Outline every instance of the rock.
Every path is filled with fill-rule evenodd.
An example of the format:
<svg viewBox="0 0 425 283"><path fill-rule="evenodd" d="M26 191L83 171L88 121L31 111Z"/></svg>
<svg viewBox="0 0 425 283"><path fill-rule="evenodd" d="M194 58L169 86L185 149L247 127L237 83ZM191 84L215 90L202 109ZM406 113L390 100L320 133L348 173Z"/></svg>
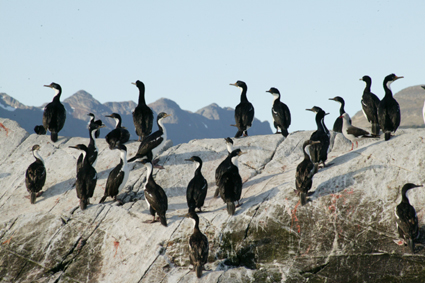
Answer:
<svg viewBox="0 0 425 283"><path fill-rule="evenodd" d="M159 164L165 166L164 170L154 169L154 179L165 189L169 202L167 214L168 226L144 223L150 216L143 194L146 171L142 164L132 163L129 180L123 191L117 196L125 202L121 207L109 199L103 205L98 203L103 194L108 174L119 161L119 152L109 150L103 138L97 140L100 153L97 164L98 180L92 203L84 212L79 209L74 185L76 160L80 153L67 146L88 142L88 138L62 138L53 145L48 136L29 135L15 123L5 119L0 120L10 132L0 129L3 146L0 155L0 244L0 278L6 282L199 282L188 260L188 238L193 230L193 222L180 216L187 212L185 190L194 173L194 164L183 160L196 154L204 160L202 172L209 183L209 189L203 213L199 214L201 231L208 237L210 245L209 259L202 277L202 282L411 282L422 282L425 269L424 248L419 246L416 254L411 254L409 248L394 243L398 238L395 223L394 209L401 199L400 188L406 182L423 184L425 180L425 164L424 129L402 129L386 143L383 139L369 139L359 142L359 147L350 152L351 143L339 134L335 135L332 151L328 155L328 164L334 164L321 170L314 176L311 200L306 206L300 206L298 196L294 193L295 169L303 157L301 148L303 141L310 137L312 131L291 133L285 140L281 135L252 136L234 141L234 146L248 153L239 157L239 168L243 181L242 206L237 208L235 216L229 216L222 201L212 197L216 188L214 179L215 169L227 154L224 139L200 139L170 147L159 156ZM45 191L37 200L35 205L30 204L23 177L26 169L33 159L30 149L36 143L41 145L40 155L44 158L47 171ZM418 214L421 237L418 241L425 244L425 193L422 187L409 191L409 197ZM127 144L128 156L135 155L139 142L131 142Z"/></svg>

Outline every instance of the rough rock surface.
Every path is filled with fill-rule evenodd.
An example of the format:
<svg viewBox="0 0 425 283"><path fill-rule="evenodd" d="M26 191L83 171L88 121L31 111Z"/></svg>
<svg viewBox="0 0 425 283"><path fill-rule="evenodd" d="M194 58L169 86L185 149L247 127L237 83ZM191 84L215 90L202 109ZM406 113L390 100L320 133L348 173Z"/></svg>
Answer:
<svg viewBox="0 0 425 283"><path fill-rule="evenodd" d="M242 205L233 217L229 216L221 199L212 199L215 189L214 170L227 154L224 139L195 140L169 148L160 155L160 163L165 170L154 170L154 178L164 189L169 199L168 226L143 223L151 218L142 191L147 172L141 164L132 164L127 187L117 196L125 202L121 207L109 198L104 204L97 204L102 196L109 172L119 161L119 152L109 150L103 139L96 140L101 151L97 164L98 180L92 204L84 212L79 209L75 189L75 166L79 152L67 146L88 142L88 138L72 138L60 137L57 143L51 143L49 136L29 135L13 121L0 118L0 139L3 143L0 158L0 282L200 282L191 270L188 255L188 238L193 230L193 221L179 217L187 211L185 195L186 187L195 170L194 164L183 160L196 154L204 160L203 173L210 184L204 210L200 215L200 229L207 235L210 245L209 259L201 282L422 282L425 275L425 251L420 245L415 255L408 248L394 243L398 238L395 226L394 208L400 201L400 188L405 182L424 183L425 177L423 129L401 129L388 143L378 139L361 141L355 150L349 151L351 145L341 134L336 135L328 161L331 166L322 169L314 176L312 189L315 193L307 205L300 206L299 199L294 192L295 168L302 159L301 145L312 132L292 132L286 140L280 135L252 136L234 141L235 145L248 153L239 158L240 172L243 180ZM30 149L35 144L40 144L47 171L47 179L43 195L38 198L35 205L30 204L24 182L25 169L34 161ZM424 188L417 188L409 192L410 201L416 208L422 233L419 242L424 242L425 229ZM129 157L137 151L138 142L128 143Z"/></svg>

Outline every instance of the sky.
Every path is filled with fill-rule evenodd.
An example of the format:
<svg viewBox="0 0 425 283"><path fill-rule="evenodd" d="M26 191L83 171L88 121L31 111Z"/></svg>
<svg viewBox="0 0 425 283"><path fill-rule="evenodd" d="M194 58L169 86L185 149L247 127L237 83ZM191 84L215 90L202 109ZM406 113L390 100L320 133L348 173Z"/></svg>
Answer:
<svg viewBox="0 0 425 283"><path fill-rule="evenodd" d="M330 129L339 114L339 104L328 99L339 95L346 100L346 112L352 116L362 108L360 102L365 83L358 80L364 75L372 76L372 90L378 97L383 98L382 81L387 74L394 73L405 78L392 84L393 93L410 86L425 84L425 15L425 1L245 1L122 1L0 1L0 92L6 93L27 106L39 106L52 100L54 92L42 85L58 82L63 88L62 100L81 90L89 91L99 102L138 100L138 89L130 83L140 79L146 86L146 102L151 103L162 97L175 101L182 109L194 112L214 102L221 107L234 107L240 102L240 90L230 84L242 79L248 86L248 100L254 105L256 119L272 122L271 109L273 96L265 91L274 86L280 90L282 101L291 109L292 121L289 131L316 129L314 114L304 110L317 105L330 113L324 121Z"/></svg>

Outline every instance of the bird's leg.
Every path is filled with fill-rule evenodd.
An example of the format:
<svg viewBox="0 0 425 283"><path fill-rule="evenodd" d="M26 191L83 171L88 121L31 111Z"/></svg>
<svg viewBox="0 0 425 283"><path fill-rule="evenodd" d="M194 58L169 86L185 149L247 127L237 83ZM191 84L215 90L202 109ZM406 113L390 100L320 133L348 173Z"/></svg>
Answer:
<svg viewBox="0 0 425 283"><path fill-rule="evenodd" d="M37 197L41 196L43 193L43 191L41 191L37 193L36 196Z"/></svg>
<svg viewBox="0 0 425 283"><path fill-rule="evenodd" d="M240 203L239 199L237 202L238 204L234 207L239 207L244 203Z"/></svg>
<svg viewBox="0 0 425 283"><path fill-rule="evenodd" d="M356 148L358 148L358 141L356 141Z"/></svg>
<svg viewBox="0 0 425 283"><path fill-rule="evenodd" d="M352 148L349 150L352 151L354 147L354 143L352 141Z"/></svg>

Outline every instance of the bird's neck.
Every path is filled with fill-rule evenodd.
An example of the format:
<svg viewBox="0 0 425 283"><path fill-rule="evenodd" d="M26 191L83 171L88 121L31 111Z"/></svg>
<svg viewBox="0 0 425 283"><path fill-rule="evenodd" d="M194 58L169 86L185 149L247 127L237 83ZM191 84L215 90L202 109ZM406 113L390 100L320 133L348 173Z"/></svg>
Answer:
<svg viewBox="0 0 425 283"><path fill-rule="evenodd" d="M33 155L36 159L37 160L41 161L44 165L44 160L43 159L39 154L38 150L37 150L33 152Z"/></svg>
<svg viewBox="0 0 425 283"><path fill-rule="evenodd" d="M167 134L166 129L163 123L162 119L160 119L159 121L158 119L157 125L158 123L158 127L161 131L162 129L163 134L162 136L164 140L164 142L167 138Z"/></svg>
<svg viewBox="0 0 425 283"><path fill-rule="evenodd" d="M95 143L95 133L97 129L92 129L90 132L90 140L89 144L94 144L92 145L96 146Z"/></svg>
<svg viewBox="0 0 425 283"><path fill-rule="evenodd" d="M114 128L120 128L121 126L121 120L117 118L114 118L116 122L116 127Z"/></svg>
<svg viewBox="0 0 425 283"><path fill-rule="evenodd" d="M402 202L410 204L409 200L407 196L407 191L411 188L407 189L404 189L403 187L402 192Z"/></svg>
<svg viewBox="0 0 425 283"><path fill-rule="evenodd" d="M231 160L232 164L236 166L237 168L238 166L238 156L235 156L231 158Z"/></svg>
<svg viewBox="0 0 425 283"><path fill-rule="evenodd" d="M228 143L226 145L228 153L231 153L233 151L233 147L232 144Z"/></svg>
<svg viewBox="0 0 425 283"><path fill-rule="evenodd" d="M53 101L57 101L58 102L60 101L61 91L57 89L54 89L55 93L55 95L53 99Z"/></svg>
<svg viewBox="0 0 425 283"><path fill-rule="evenodd" d="M392 97L393 93L392 95L391 85L393 81L386 81L388 82L384 82L383 86L385 91L385 97Z"/></svg>
<svg viewBox="0 0 425 283"><path fill-rule="evenodd" d="M140 89L139 92L139 97L138 104L141 105L146 105L145 96L145 91L144 89Z"/></svg>
<svg viewBox="0 0 425 283"><path fill-rule="evenodd" d="M123 167L124 169L127 165L127 152L124 150L120 150L120 159L121 159L123 163Z"/></svg>
<svg viewBox="0 0 425 283"><path fill-rule="evenodd" d="M371 91L371 82L369 81L364 82L366 83L366 85L363 93L365 94L366 93L370 93Z"/></svg>
<svg viewBox="0 0 425 283"><path fill-rule="evenodd" d="M247 89L248 88L244 87L242 89L240 101L243 102L249 102L247 98Z"/></svg>
<svg viewBox="0 0 425 283"><path fill-rule="evenodd" d="M276 93L271 94L273 95L273 101L275 104L276 101L280 101L280 94Z"/></svg>
<svg viewBox="0 0 425 283"><path fill-rule="evenodd" d="M151 163L146 163L145 166L147 169L147 176L146 183L145 187L151 179L153 181L152 175L153 167Z"/></svg>
<svg viewBox="0 0 425 283"><path fill-rule="evenodd" d="M343 115L345 112L344 108L345 104L344 102L340 102L340 115Z"/></svg>
<svg viewBox="0 0 425 283"><path fill-rule="evenodd" d="M305 160L311 160L310 157L310 156L306 151L306 147L303 147L304 159Z"/></svg>
<svg viewBox="0 0 425 283"><path fill-rule="evenodd" d="M196 162L196 166L195 175L196 175L201 173L202 163Z"/></svg>

